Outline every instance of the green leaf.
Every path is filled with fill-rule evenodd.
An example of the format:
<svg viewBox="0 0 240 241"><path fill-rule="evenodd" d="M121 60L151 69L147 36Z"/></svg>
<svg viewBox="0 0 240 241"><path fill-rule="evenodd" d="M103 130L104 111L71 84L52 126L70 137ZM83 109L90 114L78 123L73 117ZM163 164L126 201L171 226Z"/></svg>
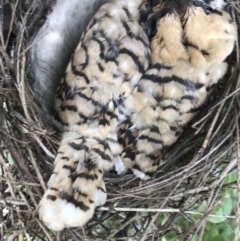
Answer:
<svg viewBox="0 0 240 241"><path fill-rule="evenodd" d="M227 175L224 179L224 182L222 183L227 184L232 183L237 181L237 170L235 170L233 171Z"/></svg>
<svg viewBox="0 0 240 241"><path fill-rule="evenodd" d="M217 236L216 236L209 240L207 241L225 241L227 240L223 237L225 236L219 235Z"/></svg>
<svg viewBox="0 0 240 241"><path fill-rule="evenodd" d="M210 214L219 215L226 216L231 214L233 207L232 200L229 195L229 198L226 198L222 204L220 206L213 210L214 211ZM214 217L210 216L206 219L210 222L215 223L219 223L223 222L228 218L224 217Z"/></svg>
<svg viewBox="0 0 240 241"><path fill-rule="evenodd" d="M7 159L9 164L12 165L14 164L14 161L11 154L12 153L6 152L4 154Z"/></svg>
<svg viewBox="0 0 240 241"><path fill-rule="evenodd" d="M136 232L134 228L129 228L127 232L128 236L133 236Z"/></svg>
<svg viewBox="0 0 240 241"><path fill-rule="evenodd" d="M161 238L160 241L176 241L178 237L178 235L174 233L171 233L167 235L166 236Z"/></svg>
<svg viewBox="0 0 240 241"><path fill-rule="evenodd" d="M162 215L161 213L159 220L159 224L164 225L164 223L168 220L168 216L167 215L163 213Z"/></svg>

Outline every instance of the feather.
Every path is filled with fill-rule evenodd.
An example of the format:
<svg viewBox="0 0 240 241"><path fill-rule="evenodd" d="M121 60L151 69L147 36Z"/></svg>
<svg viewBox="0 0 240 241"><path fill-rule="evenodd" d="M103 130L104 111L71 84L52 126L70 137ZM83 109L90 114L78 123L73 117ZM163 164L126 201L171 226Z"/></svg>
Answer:
<svg viewBox="0 0 240 241"><path fill-rule="evenodd" d="M46 116L51 120L51 110L54 97L55 91L65 70L71 54L79 41L82 34L93 15L102 4L106 2L106 0L94 0L90 1L86 0L71 0L67 1L63 0L58 0L49 7L51 9L46 17L45 23L31 39L27 45L31 46L29 55L32 64L31 79L29 79L37 97L41 103Z"/></svg>
<svg viewBox="0 0 240 241"><path fill-rule="evenodd" d="M231 17L227 12L220 10L215 10L201 1L183 1L177 2L169 0L170 1L160 1L159 5L155 4L153 8L153 12L148 18L146 25L147 32L151 34L152 64L144 74L137 87L130 97L124 102L126 108L131 110L132 114L120 125L119 132L119 141L123 150L118 159L118 163L122 163L139 177L145 180L154 173L161 162L164 150L165 149L175 143L186 126L192 119L200 108L205 102L210 92L211 87L215 84L223 77L227 70L226 58L233 50L237 36L236 24L232 21ZM122 170L127 171L116 166L117 171L120 175Z"/></svg>
<svg viewBox="0 0 240 241"><path fill-rule="evenodd" d="M54 104L54 121L57 127L64 132L54 164L54 171L48 183L48 189L40 202L39 213L40 217L48 228L58 231L66 227L82 226L92 217L96 206L103 205L106 201L106 189L103 177L104 171L113 167L115 158L120 154L121 148L117 139L117 131L119 123L119 109L123 108L121 98L127 99L150 64L150 48L148 38L141 24L141 15L147 8L143 0L115 0L101 6L90 22L74 52L56 92Z"/></svg>

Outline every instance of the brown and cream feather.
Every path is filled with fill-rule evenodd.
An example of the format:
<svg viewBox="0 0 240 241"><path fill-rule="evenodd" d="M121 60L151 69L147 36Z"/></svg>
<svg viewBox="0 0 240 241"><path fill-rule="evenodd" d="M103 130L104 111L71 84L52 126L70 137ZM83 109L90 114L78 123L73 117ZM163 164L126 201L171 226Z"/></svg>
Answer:
<svg viewBox="0 0 240 241"><path fill-rule="evenodd" d="M226 72L227 68L226 57L232 52L236 38L236 26L229 14L221 10L215 10L202 1L192 0L175 1L171 0L160 1L150 1L152 10L145 23L149 9L147 0L113 0L100 8L89 24L69 63L64 76L57 90L54 105L54 120L59 129L64 132L56 158L54 171L48 183L48 189L40 203L39 213L41 218L50 229L61 230L66 227L83 226L93 215L95 207L104 204L106 200L106 189L103 179L104 171L114 167L120 175L130 169L140 178L147 179L157 169L163 158L163 149L175 143L185 127L194 116L205 101L213 86ZM147 32L151 38L150 44Z"/></svg>
<svg viewBox="0 0 240 241"><path fill-rule="evenodd" d="M121 124L119 132L119 142L122 146L122 154L118 157L117 170L119 174L127 170L119 167L126 166L130 169L138 176L143 179L148 179L156 170L162 160L163 150L175 143L185 127L195 115L206 100L213 86L223 77L227 70L227 63L225 59L233 50L237 35L236 25L229 14L225 11L213 9L202 1L183 0L179 1L166 0L153 7L153 12L149 17L146 23L146 28L151 37L152 63L139 82L138 86L134 89L133 94L126 99L124 103L126 107L132 112L131 116Z"/></svg>
<svg viewBox="0 0 240 241"><path fill-rule="evenodd" d="M54 119L58 128L64 132L56 158L54 172L48 183L48 189L40 203L39 213L42 220L50 229L61 230L66 227L74 227L83 225L92 217L95 207L104 204L106 200L106 190L103 178L103 173L114 166L114 160L121 152L121 148L118 143L117 132L119 123L126 118L126 109L122 103L131 95L133 90L137 85L142 75L150 64L150 49L148 37L141 23L142 16L147 9L146 0L115 0L103 5L94 16L82 37L80 42L72 56L63 78L57 90L54 106Z"/></svg>

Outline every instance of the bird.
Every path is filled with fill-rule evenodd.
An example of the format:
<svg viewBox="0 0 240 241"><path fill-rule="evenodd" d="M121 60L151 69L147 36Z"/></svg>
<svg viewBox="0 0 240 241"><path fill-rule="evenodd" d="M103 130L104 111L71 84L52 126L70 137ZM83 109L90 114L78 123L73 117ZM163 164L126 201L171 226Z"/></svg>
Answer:
<svg viewBox="0 0 240 241"><path fill-rule="evenodd" d="M173 1L175 0L167 0L165 1L153 1L152 8L152 12L149 16L145 24L145 28L148 33L152 52L151 61L151 65L143 75L132 95L127 98L124 103L127 109L131 111L130 117L121 124L119 128L118 140L122 148L122 152L118 157L116 164L116 171L120 174L124 174L129 168L138 177L144 180L148 180L154 173L163 159L163 151L175 143L187 125L193 118L205 102L215 84L225 75L228 65L226 61L227 56L233 51L237 36L237 31L235 23L227 12L220 9L214 9L210 5L203 1L185 0ZM211 2L213 5L217 2Z"/></svg>
<svg viewBox="0 0 240 241"><path fill-rule="evenodd" d="M236 25L227 12L219 9L213 9L209 4L199 0L114 0L102 5L90 22L73 54L56 92L53 111L54 123L63 133L59 148L56 155L53 173L48 182L48 188L39 204L39 217L49 229L59 231L65 228L83 226L92 218L95 208L102 205L106 202L107 194L104 179L104 172L115 167L117 174L123 174L129 169L138 177L146 181L156 171L163 158L162 154L164 148L175 143L185 127L197 112L206 99L213 86L226 72L227 68L226 57L232 52L236 38Z"/></svg>
<svg viewBox="0 0 240 241"><path fill-rule="evenodd" d="M142 23L146 18L149 8L148 1L142 0L114 0L101 6L90 22L73 54L56 92L53 114L55 125L64 133L55 159L53 173L48 182L48 188L40 202L38 211L40 218L48 228L57 231L70 227L82 226L92 217L96 206L103 205L106 201L106 188L103 179L104 171L114 168L114 158L121 153L121 148L118 142L117 131L119 123L126 119L128 110L123 105L124 100L130 95L136 86L145 70L149 67L151 55L149 39Z"/></svg>
<svg viewBox="0 0 240 241"><path fill-rule="evenodd" d="M39 10L34 14L33 23L35 25L34 30L27 42L29 48L28 55L29 62L32 63L28 67L31 78L27 79L34 92L34 97L41 104L41 109L39 109L44 117L45 121L52 125L52 103L53 103L56 90L60 82L70 58L89 22L102 4L106 3L107 0L48 0L39 5ZM35 18L38 19L36 24Z"/></svg>

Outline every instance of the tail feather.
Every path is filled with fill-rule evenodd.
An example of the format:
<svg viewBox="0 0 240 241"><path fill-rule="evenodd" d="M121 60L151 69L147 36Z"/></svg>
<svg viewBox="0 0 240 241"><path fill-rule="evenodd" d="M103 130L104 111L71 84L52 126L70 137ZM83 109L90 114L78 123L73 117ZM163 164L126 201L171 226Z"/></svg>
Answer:
<svg viewBox="0 0 240 241"><path fill-rule="evenodd" d="M54 188L49 188L45 193L40 203L39 214L42 220L48 228L53 229L51 230L59 231L66 227L72 227L81 226L85 224L92 216L94 211L94 202L91 201L91 194L88 200L84 193L82 193L72 190L74 189L70 189L63 191L58 190L60 189Z"/></svg>
<svg viewBox="0 0 240 241"><path fill-rule="evenodd" d="M101 206L105 204L107 197L106 189L104 181L102 179L98 185L96 190L95 190L93 199L94 199L95 206Z"/></svg>
<svg viewBox="0 0 240 241"><path fill-rule="evenodd" d="M102 205L106 202L106 191L105 184L103 180L103 176L104 170L98 165L98 161L94 158L94 145L97 145L95 140L90 141L91 138L86 138L85 142L81 136L83 135L73 135L71 139L68 133L61 143L58 154L55 160L55 169L48 183L48 187L49 187L40 203L39 214L42 220L50 229L58 231L66 227L75 227L84 225L93 215L95 207ZM101 147L98 143L96 150ZM89 147L89 143L93 144L93 146Z"/></svg>

